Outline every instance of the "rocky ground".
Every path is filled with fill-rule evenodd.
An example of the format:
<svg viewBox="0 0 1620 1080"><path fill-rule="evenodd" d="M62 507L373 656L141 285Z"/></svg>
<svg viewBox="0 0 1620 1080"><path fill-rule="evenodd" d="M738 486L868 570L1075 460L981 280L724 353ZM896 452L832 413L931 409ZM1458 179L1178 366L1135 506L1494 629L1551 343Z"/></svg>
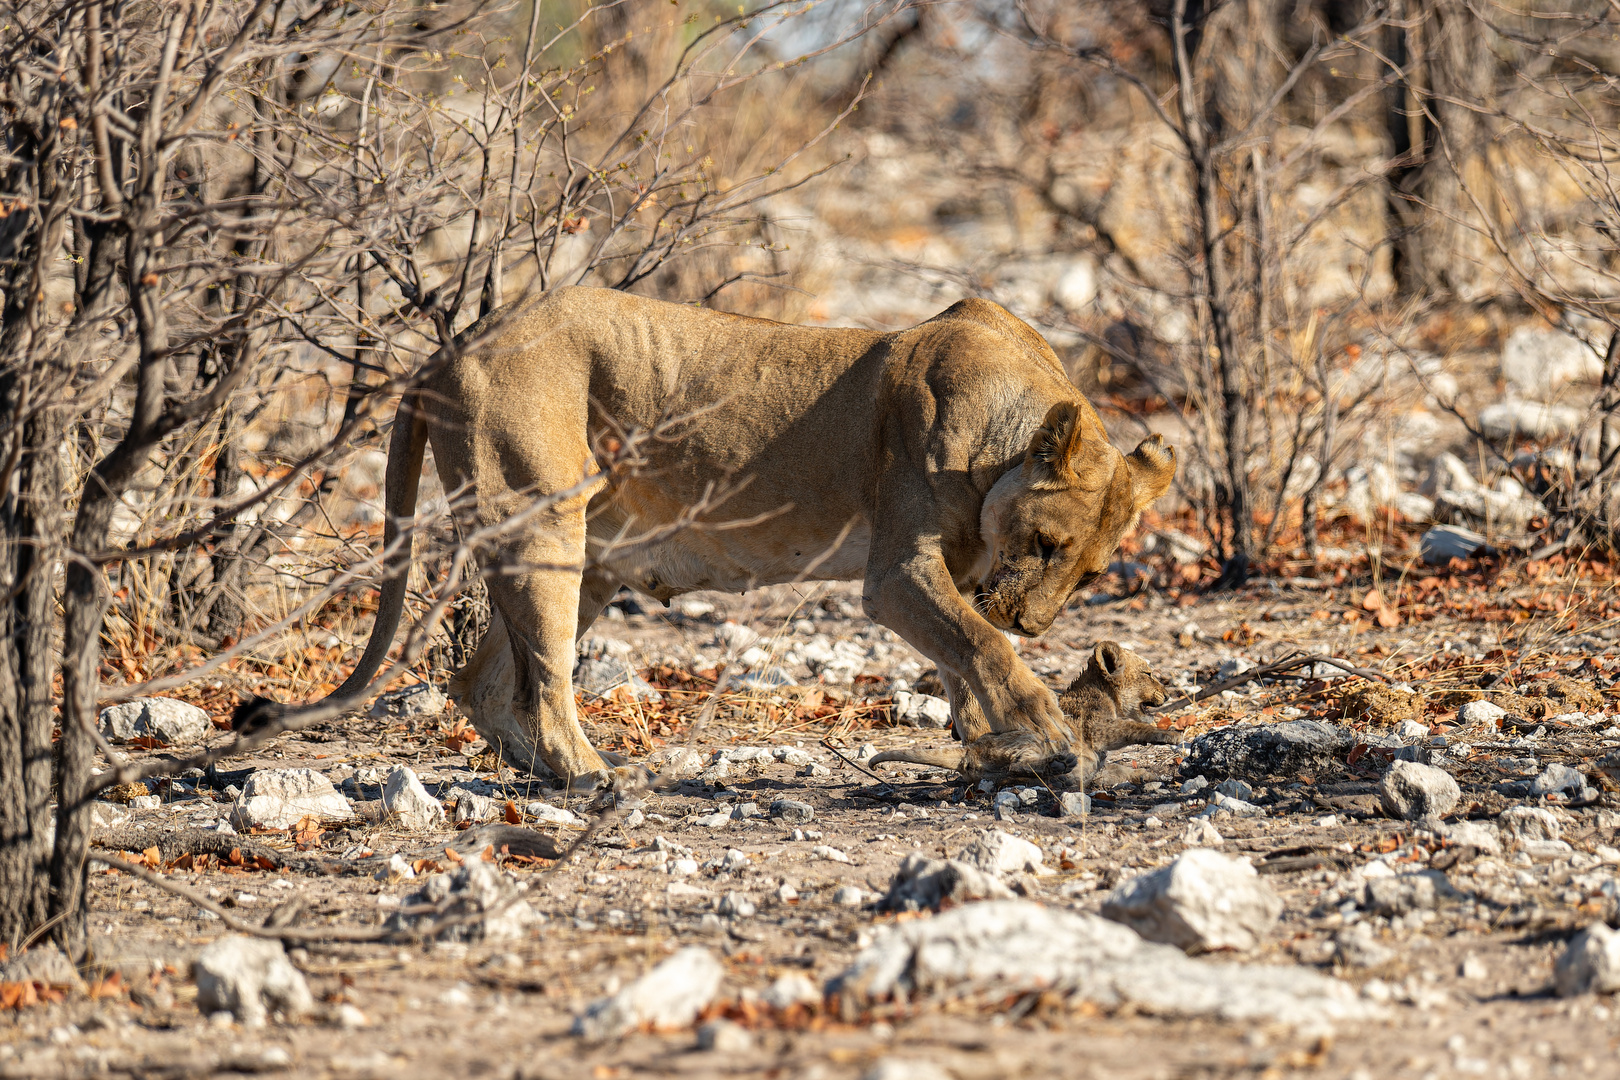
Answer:
<svg viewBox="0 0 1620 1080"><path fill-rule="evenodd" d="M859 613L849 585L694 598L666 612L621 604L584 643L580 681L604 690L628 667L658 690L624 687L584 699L593 738L663 768L669 788L612 811L568 860L555 860L596 816L586 801L506 771L430 692L405 693L374 713L287 735L221 774L179 778L98 809L101 842L196 892L214 912L124 871L93 872L94 965L82 973L35 949L0 970L0 1076L193 1075L604 1077L650 1073L808 1077L1612 1076L1619 1033L1620 948L1600 927L1617 915L1615 654L1602 581L1454 563L1393 618L1340 575L1268 578L1234 594L1176 594L1170 562L1138 593L1119 576L1022 654L1055 688L1067 684L1103 637L1122 641L1183 693L1302 650L1388 677L1387 683L1316 663L1162 711L1186 742L1115 752L1087 812L1036 784L982 792L936 770L860 763L877 750L949 738L932 724L928 665ZM184 738L184 719L125 712L115 739ZM230 924L288 927L286 944L241 941ZM327 927L352 936L397 930L394 941L306 940ZM458 923L427 943L409 936L446 913Z"/></svg>

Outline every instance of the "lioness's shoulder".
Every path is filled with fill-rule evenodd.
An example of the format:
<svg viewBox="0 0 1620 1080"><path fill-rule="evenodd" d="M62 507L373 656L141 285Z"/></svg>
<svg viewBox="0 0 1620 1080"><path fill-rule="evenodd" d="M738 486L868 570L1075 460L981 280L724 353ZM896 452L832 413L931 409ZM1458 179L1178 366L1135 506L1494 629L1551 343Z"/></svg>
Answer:
<svg viewBox="0 0 1620 1080"><path fill-rule="evenodd" d="M1042 361L1062 371L1061 362L1044 338L1031 326L994 302L978 298L967 298L955 303L929 321L933 323L960 321L976 324L1013 341Z"/></svg>

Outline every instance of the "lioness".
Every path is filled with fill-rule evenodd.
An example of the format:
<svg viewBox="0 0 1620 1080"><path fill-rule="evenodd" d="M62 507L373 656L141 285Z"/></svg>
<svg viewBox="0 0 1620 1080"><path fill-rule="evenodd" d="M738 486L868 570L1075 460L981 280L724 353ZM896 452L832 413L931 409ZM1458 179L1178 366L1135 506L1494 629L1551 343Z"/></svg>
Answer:
<svg viewBox="0 0 1620 1080"><path fill-rule="evenodd" d="M1173 480L1175 453L1154 435L1127 457L1109 444L1100 421L1038 333L994 303L966 299L919 326L891 333L792 326L598 289L561 288L526 306L495 312L463 334L478 345L447 357L401 405L390 445L385 494L389 541L414 513L425 444L430 441L443 487L471 496L463 527L492 527L561 492L504 542L489 580L493 614L489 633L450 690L475 727L514 766L592 785L614 780L610 766L581 733L571 684L576 642L622 584L660 601L698 589L736 590L803 579L864 579L863 608L936 663L947 686L957 734L967 743L991 731L1028 730L1061 748L1069 736L1056 696L1022 663L1001 631L1034 637L1047 629L1074 590L1102 574L1122 535ZM393 560L367 651L331 700L362 699L396 632L403 607L407 555ZM666 426L639 446L640 467L607 476L597 455L611 435ZM681 515L727 478L745 482L722 505L686 525Z"/></svg>
<svg viewBox="0 0 1620 1080"><path fill-rule="evenodd" d="M1037 776L1073 790L1083 790L1104 764L1107 751L1138 744L1168 744L1178 742L1181 734L1130 718L1141 715L1143 706L1162 705L1168 694L1145 660L1111 640L1097 643L1089 665L1059 697L1060 707L1068 722L1068 752L1054 756L1049 743L1028 731L991 732L961 747L925 748L883 752L868 761L873 766L887 762L929 765L958 771L971 783L986 778L998 782L1016 776Z"/></svg>

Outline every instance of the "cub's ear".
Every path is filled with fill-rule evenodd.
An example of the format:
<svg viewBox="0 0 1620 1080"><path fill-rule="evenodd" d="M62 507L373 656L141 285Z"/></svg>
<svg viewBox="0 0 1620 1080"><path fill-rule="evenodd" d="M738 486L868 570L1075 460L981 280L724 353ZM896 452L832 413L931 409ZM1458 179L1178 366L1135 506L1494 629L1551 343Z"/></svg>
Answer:
<svg viewBox="0 0 1620 1080"><path fill-rule="evenodd" d="M1120 646L1114 641L1106 640L1097 643L1094 649L1093 663L1102 675L1111 681L1118 677L1124 665L1124 660Z"/></svg>
<svg viewBox="0 0 1620 1080"><path fill-rule="evenodd" d="M1025 469L1047 479L1072 482L1074 476L1072 464L1082 445L1082 427L1079 408L1071 402L1058 402L1049 409L1042 426L1033 436L1025 457Z"/></svg>
<svg viewBox="0 0 1620 1080"><path fill-rule="evenodd" d="M1176 459L1174 449L1165 444L1161 435L1154 434L1141 442L1126 459L1132 481L1132 495L1135 509L1139 514L1168 490L1174 478Z"/></svg>

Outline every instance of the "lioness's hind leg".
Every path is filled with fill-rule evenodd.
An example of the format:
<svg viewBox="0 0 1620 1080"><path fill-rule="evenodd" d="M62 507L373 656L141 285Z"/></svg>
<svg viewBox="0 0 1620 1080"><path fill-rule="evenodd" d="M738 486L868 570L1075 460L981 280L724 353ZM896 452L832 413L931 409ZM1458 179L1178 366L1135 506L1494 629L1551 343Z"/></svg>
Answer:
<svg viewBox="0 0 1620 1080"><path fill-rule="evenodd" d="M493 577L490 587L491 601L499 610L509 639L514 669L512 707L518 721L534 739L534 750L553 772L571 782L593 787L612 780L607 764L586 739L578 721L571 680L575 657L575 632L581 616L581 569L585 546L583 512L556 512L505 553L507 564L534 568L524 573Z"/></svg>

